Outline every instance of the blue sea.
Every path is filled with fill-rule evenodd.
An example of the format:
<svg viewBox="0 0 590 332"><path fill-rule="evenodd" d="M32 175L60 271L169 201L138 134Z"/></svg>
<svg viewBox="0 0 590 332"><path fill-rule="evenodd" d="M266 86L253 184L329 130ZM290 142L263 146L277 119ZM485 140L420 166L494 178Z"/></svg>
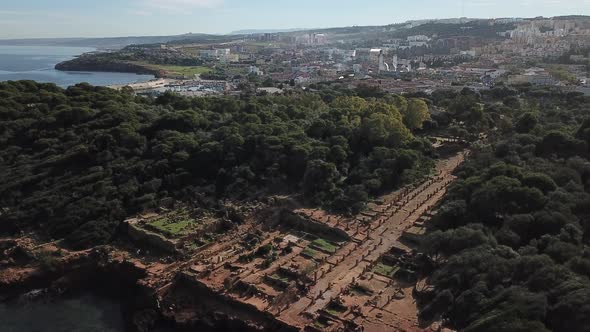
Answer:
<svg viewBox="0 0 590 332"><path fill-rule="evenodd" d="M84 53L94 51L92 48L70 47L38 46L4 46L0 45L0 81L15 80L34 80L40 82L49 82L64 87L83 82L87 82L93 85L102 86L120 84L126 84L147 81L154 78L152 75L139 75L131 73L87 72L67 72L54 70L54 66L58 63L67 60Z"/></svg>

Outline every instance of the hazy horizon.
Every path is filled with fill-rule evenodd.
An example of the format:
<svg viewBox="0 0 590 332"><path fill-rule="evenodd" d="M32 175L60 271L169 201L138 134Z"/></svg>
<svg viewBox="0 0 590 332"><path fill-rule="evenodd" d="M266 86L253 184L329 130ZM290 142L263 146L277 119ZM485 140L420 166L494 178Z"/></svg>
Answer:
<svg viewBox="0 0 590 332"><path fill-rule="evenodd" d="M268 0L252 0L247 3L236 0L126 0L120 1L104 0L99 8L92 4L69 0L57 0L50 3L39 0L24 0L17 3L5 4L0 12L0 39L43 38L76 38L175 35L188 33L225 34L238 30L310 29L349 26L385 25L420 19L438 19L464 17L479 18L555 16L568 15L590 15L590 0L496 0L448 0L444 1L420 0L409 3L396 0L373 0L368 3L346 0L327 0L319 1L303 0L287 3Z"/></svg>

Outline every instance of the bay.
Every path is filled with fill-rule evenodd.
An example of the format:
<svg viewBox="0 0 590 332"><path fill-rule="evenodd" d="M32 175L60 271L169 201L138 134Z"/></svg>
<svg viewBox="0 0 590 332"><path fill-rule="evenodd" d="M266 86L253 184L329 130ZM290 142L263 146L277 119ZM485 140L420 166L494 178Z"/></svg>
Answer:
<svg viewBox="0 0 590 332"><path fill-rule="evenodd" d="M101 86L127 84L147 81L155 77L151 75L139 75L131 73L91 72L83 72L61 71L55 70L54 67L57 63L74 58L74 57L84 53L94 51L92 48L70 47L38 46L0 46L0 81L17 80L34 80L40 82L53 83L64 88L68 86L83 82L89 83L93 85Z"/></svg>

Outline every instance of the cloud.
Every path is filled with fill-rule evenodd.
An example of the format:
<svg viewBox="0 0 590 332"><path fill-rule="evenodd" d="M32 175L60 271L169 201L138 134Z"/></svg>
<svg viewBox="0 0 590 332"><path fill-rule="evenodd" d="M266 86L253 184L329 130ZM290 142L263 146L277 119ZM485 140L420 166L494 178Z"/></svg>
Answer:
<svg viewBox="0 0 590 332"><path fill-rule="evenodd" d="M217 7L223 4L223 0L141 0L142 3L149 8L156 10L157 9L180 13L192 10L198 8L212 8Z"/></svg>

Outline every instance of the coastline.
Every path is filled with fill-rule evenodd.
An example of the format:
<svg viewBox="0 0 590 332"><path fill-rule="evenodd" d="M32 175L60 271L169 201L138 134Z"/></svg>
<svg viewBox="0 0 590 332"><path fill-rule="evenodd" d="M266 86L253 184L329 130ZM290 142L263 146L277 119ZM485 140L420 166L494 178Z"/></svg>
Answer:
<svg viewBox="0 0 590 332"><path fill-rule="evenodd" d="M148 81L155 78L154 72L149 70L135 68L126 70L119 68L111 68L115 70L102 70L105 68L92 68L71 70L61 65L96 52L95 48L41 46L22 46L0 45L0 81L7 81L30 80L45 83L53 83L63 88L83 82L98 86L120 85Z"/></svg>
<svg viewBox="0 0 590 332"><path fill-rule="evenodd" d="M58 63L54 68L59 71L97 72L133 73L140 75L152 75L156 78L162 78L164 74L159 71L151 69L147 67L131 63L114 61L98 63L90 57L82 55L76 58Z"/></svg>

